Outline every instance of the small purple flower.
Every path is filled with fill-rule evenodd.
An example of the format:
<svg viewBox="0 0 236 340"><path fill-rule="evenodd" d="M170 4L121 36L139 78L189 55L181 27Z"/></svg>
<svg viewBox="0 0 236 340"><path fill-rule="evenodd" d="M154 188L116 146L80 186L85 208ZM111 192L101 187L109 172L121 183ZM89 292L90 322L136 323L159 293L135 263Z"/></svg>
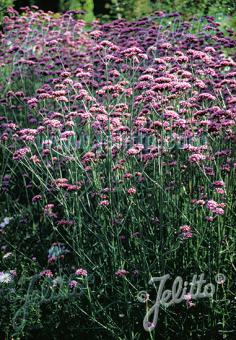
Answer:
<svg viewBox="0 0 236 340"><path fill-rule="evenodd" d="M115 275L119 277L123 277L127 275L129 272L124 269L119 269L119 270L115 272Z"/></svg>
<svg viewBox="0 0 236 340"><path fill-rule="evenodd" d="M75 274L78 276L83 277L87 277L88 274L86 269L80 268L76 270Z"/></svg>
<svg viewBox="0 0 236 340"><path fill-rule="evenodd" d="M47 269L43 270L42 273L41 271L39 275L42 277L46 277L50 278L53 277L53 274L51 270Z"/></svg>
<svg viewBox="0 0 236 340"><path fill-rule="evenodd" d="M71 288L76 288L78 284L79 283L75 280L73 280L69 282L70 289Z"/></svg>

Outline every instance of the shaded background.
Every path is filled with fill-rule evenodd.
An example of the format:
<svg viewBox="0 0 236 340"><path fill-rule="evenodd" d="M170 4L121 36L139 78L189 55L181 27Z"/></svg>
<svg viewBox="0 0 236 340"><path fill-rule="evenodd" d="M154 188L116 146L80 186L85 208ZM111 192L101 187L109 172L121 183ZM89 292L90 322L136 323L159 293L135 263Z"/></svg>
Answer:
<svg viewBox="0 0 236 340"><path fill-rule="evenodd" d="M201 16L206 15L213 15L223 25L230 26L236 29L236 0L153 0L0 0L0 21L6 10L7 6L12 6L18 10L23 6L37 5L41 9L46 11L61 12L68 10L86 10L85 20L88 22L92 21L94 18L98 18L103 21L108 21L123 18L131 20L158 10L170 12L180 12L187 19L193 15Z"/></svg>

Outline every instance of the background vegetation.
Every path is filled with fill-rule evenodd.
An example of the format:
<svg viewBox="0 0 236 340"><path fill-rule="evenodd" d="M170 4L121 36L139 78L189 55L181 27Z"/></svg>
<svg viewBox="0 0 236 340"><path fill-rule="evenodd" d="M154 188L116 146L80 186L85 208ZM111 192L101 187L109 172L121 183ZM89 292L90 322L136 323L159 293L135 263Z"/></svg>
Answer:
<svg viewBox="0 0 236 340"><path fill-rule="evenodd" d="M227 26L236 27L236 2L229 0L202 0L198 1L192 0L115 0L54 0L50 1L46 0L0 0L0 20L2 17L5 9L10 5L14 6L18 10L23 6L37 5L41 9L55 11L55 12L68 10L85 10L87 13L85 17L85 21L90 21L96 17L101 19L104 21L120 18L131 20L154 11L165 11L169 12L178 11L187 19L193 15L201 16L206 15L213 15L221 22L223 26Z"/></svg>

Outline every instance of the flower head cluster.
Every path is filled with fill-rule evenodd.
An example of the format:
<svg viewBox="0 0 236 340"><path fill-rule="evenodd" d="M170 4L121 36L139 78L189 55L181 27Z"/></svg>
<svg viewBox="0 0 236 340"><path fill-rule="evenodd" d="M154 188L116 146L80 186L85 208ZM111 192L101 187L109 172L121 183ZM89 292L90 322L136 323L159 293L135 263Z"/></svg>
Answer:
<svg viewBox="0 0 236 340"><path fill-rule="evenodd" d="M115 272L115 275L119 277L125 277L129 272L124 269L119 269L119 270Z"/></svg>
<svg viewBox="0 0 236 340"><path fill-rule="evenodd" d="M75 276L83 277L87 277L88 273L86 269L80 268L78 269L77 269L75 273L77 275Z"/></svg>
<svg viewBox="0 0 236 340"><path fill-rule="evenodd" d="M210 211L218 215L224 215L224 213L225 203L217 203L217 202L213 200L209 200L208 202L207 200L206 206Z"/></svg>
<svg viewBox="0 0 236 340"><path fill-rule="evenodd" d="M193 236L192 230L191 226L187 225L184 225L180 227L180 232L181 232L180 236L184 239L192 238Z"/></svg>

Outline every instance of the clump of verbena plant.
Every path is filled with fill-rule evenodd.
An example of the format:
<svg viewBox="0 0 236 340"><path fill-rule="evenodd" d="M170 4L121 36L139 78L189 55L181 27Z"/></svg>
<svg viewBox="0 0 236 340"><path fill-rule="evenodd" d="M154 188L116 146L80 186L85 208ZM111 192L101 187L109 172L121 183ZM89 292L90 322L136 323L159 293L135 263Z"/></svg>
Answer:
<svg viewBox="0 0 236 340"><path fill-rule="evenodd" d="M0 65L6 75L2 82L1 103L2 199L3 214L0 228L2 293L2 309L5 314L3 336L21 337L28 336L77 337L120 339L140 339L146 336L172 337L175 333L180 337L215 337L221 334L231 334L233 265L234 180L235 162L233 151L235 134L235 83L236 65L234 52L227 58L222 51L223 47L234 51L235 43L231 33L223 35L212 17L186 22L176 13L169 15L160 12L132 23L121 20L108 24L93 23L92 29L88 31L84 21L75 19L76 12L70 11L57 18L48 13L26 10L25 16L20 16L14 11L4 20L4 33L1 37ZM205 273L210 283L218 272L226 274L228 281L218 287L213 299L173 306L166 312L161 310L157 329L148 335L142 327L143 317L155 299L155 293L148 284L150 277L168 273L173 277L180 275L188 281L194 274ZM150 300L142 307L136 297L140 290L150 290ZM6 225L4 218L12 218ZM8 308L7 299L12 302Z"/></svg>

